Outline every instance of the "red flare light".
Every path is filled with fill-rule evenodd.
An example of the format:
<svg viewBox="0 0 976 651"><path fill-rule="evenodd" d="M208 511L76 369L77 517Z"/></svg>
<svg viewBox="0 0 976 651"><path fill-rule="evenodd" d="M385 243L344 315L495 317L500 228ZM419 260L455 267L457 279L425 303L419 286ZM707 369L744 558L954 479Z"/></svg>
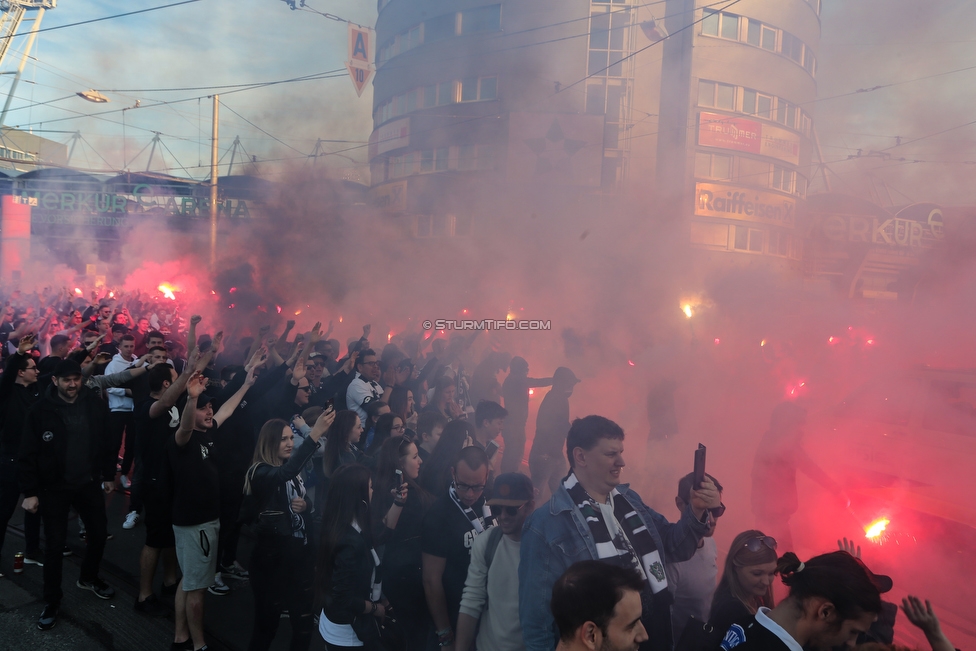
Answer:
<svg viewBox="0 0 976 651"><path fill-rule="evenodd" d="M300 309L296 311L295 311L294 315L297 316L301 314L302 312L302 310Z"/></svg>
<svg viewBox="0 0 976 651"><path fill-rule="evenodd" d="M534 394L534 389L530 388L528 392L530 396L533 396Z"/></svg>
<svg viewBox="0 0 976 651"><path fill-rule="evenodd" d="M174 292L174 288L167 284L164 283L159 285L157 289L169 300L176 300Z"/></svg>
<svg viewBox="0 0 976 651"><path fill-rule="evenodd" d="M875 341L874 339L868 339L866 342L867 345L874 345Z"/></svg>
<svg viewBox="0 0 976 651"><path fill-rule="evenodd" d="M237 288L235 287L231 287L229 291L231 293L235 293L237 290Z"/></svg>
<svg viewBox="0 0 976 651"><path fill-rule="evenodd" d="M279 314L282 312L282 308L280 305L276 305L276 309L278 314Z"/></svg>
<svg viewBox="0 0 976 651"><path fill-rule="evenodd" d="M834 336L830 336L829 338L828 336L828 343L831 344L835 343L836 340Z"/></svg>
<svg viewBox="0 0 976 651"><path fill-rule="evenodd" d="M873 522L865 528L865 537L872 541L880 543L883 542L885 532L891 520L882 517Z"/></svg>
<svg viewBox="0 0 976 651"><path fill-rule="evenodd" d="M110 291L108 295L109 298L114 298L115 296L115 295L114 291Z"/></svg>
<svg viewBox="0 0 976 651"><path fill-rule="evenodd" d="M721 342L719 338L715 338L714 340L714 344L717 345L719 345Z"/></svg>
<svg viewBox="0 0 976 651"><path fill-rule="evenodd" d="M392 339L393 333L391 332L389 332L388 335L388 344Z"/></svg>
<svg viewBox="0 0 976 651"><path fill-rule="evenodd" d="M229 305L229 309L232 309L236 307L236 304L233 303Z"/></svg>
<svg viewBox="0 0 976 651"><path fill-rule="evenodd" d="M633 367L636 364L633 361L629 360L628 359L628 364Z"/></svg>
<svg viewBox="0 0 976 651"><path fill-rule="evenodd" d="M76 294L81 295L83 294L83 291L79 288L76 287L74 290Z"/></svg>

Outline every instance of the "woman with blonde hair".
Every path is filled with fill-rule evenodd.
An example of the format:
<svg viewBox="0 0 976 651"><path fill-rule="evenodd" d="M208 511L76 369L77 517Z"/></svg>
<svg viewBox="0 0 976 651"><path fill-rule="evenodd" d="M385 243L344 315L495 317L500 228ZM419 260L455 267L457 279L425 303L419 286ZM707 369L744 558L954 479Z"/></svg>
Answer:
<svg viewBox="0 0 976 651"><path fill-rule="evenodd" d="M294 450L294 433L289 423L281 419L271 419L260 430L251 468L246 475L245 493L253 512L252 528L257 536L251 560L250 582L254 596L254 628L249 647L250 651L268 650L275 636L282 611L287 610L291 621L292 631L291 650L308 649L313 629L312 611L313 591L314 548L310 541L305 521L312 509L300 473L319 446L319 440L333 422L336 413L330 409L320 415L299 449Z"/></svg>
<svg viewBox="0 0 976 651"><path fill-rule="evenodd" d="M774 607L772 586L777 570L777 541L757 530L748 530L736 536L727 555L722 576L713 598L709 621L715 630L725 631L733 624L748 620L762 607L770 608Z"/></svg>

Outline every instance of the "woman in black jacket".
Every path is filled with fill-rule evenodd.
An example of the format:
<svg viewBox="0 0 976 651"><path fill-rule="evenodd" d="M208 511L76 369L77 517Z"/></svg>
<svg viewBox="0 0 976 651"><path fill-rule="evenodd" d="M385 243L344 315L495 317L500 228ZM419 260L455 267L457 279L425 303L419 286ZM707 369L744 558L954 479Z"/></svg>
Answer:
<svg viewBox="0 0 976 651"><path fill-rule="evenodd" d="M379 558L372 545L370 503L372 492L369 469L359 464L341 466L333 476L326 498L316 570L316 591L323 606L319 621L319 630L329 651L354 648L364 651L375 651L380 648L378 623L385 619L388 602L382 597Z"/></svg>
<svg viewBox="0 0 976 651"><path fill-rule="evenodd" d="M254 525L257 540L252 554L250 580L254 595L254 629L249 647L249 651L266 651L274 640L283 608L288 610L292 627L291 650L307 651L313 628L312 614L314 553L303 515L312 511L299 473L319 446L318 441L332 423L336 412L330 409L321 415L298 450L294 450L294 433L286 421L279 419L268 420L260 431L252 465L245 479L245 492L253 496L254 505L260 512Z"/></svg>
<svg viewBox="0 0 976 651"><path fill-rule="evenodd" d="M423 518L433 500L432 496L417 484L422 463L415 443L405 436L394 436L384 443L379 454L372 508L374 519L374 536L379 544L383 544L384 590L396 612L405 636L407 651L421 651L425 648L428 634L432 622L428 611L422 582L421 539Z"/></svg>
<svg viewBox="0 0 976 651"><path fill-rule="evenodd" d="M774 607L772 584L777 571L777 541L757 530L746 530L734 539L725 563L723 574L713 597L708 623L717 630L726 631L731 625L748 621L760 607Z"/></svg>

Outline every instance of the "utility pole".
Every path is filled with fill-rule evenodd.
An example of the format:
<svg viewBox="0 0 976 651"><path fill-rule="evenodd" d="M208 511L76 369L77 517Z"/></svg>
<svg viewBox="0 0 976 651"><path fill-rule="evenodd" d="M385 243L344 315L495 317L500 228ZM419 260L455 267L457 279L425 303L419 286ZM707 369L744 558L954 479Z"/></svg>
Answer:
<svg viewBox="0 0 976 651"><path fill-rule="evenodd" d="M210 256L210 265L212 273L216 271L216 255L217 225L218 173L217 169L218 153L218 118L219 96L215 94L213 100L211 163L210 196L210 243L211 247Z"/></svg>
<svg viewBox="0 0 976 651"><path fill-rule="evenodd" d="M41 6L38 10L37 14L33 21L22 55L20 63L9 90L2 112L0 112L0 126L3 125L15 92L26 64L29 54L32 49L45 12L45 7Z"/></svg>

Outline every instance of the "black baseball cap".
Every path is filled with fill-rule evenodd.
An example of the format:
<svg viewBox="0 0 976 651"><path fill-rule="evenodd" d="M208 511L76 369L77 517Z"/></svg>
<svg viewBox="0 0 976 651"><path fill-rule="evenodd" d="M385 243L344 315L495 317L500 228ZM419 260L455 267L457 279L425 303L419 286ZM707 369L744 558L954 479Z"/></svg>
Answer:
<svg viewBox="0 0 976 651"><path fill-rule="evenodd" d="M504 473L496 477L491 492L491 496L487 501L487 505L516 506L521 506L534 498L534 489L530 478L521 473L513 472L511 473Z"/></svg>
<svg viewBox="0 0 976 651"><path fill-rule="evenodd" d="M78 376L82 376L82 370L81 366L78 362L71 359L62 359L54 369L53 376L63 378L63 377Z"/></svg>

